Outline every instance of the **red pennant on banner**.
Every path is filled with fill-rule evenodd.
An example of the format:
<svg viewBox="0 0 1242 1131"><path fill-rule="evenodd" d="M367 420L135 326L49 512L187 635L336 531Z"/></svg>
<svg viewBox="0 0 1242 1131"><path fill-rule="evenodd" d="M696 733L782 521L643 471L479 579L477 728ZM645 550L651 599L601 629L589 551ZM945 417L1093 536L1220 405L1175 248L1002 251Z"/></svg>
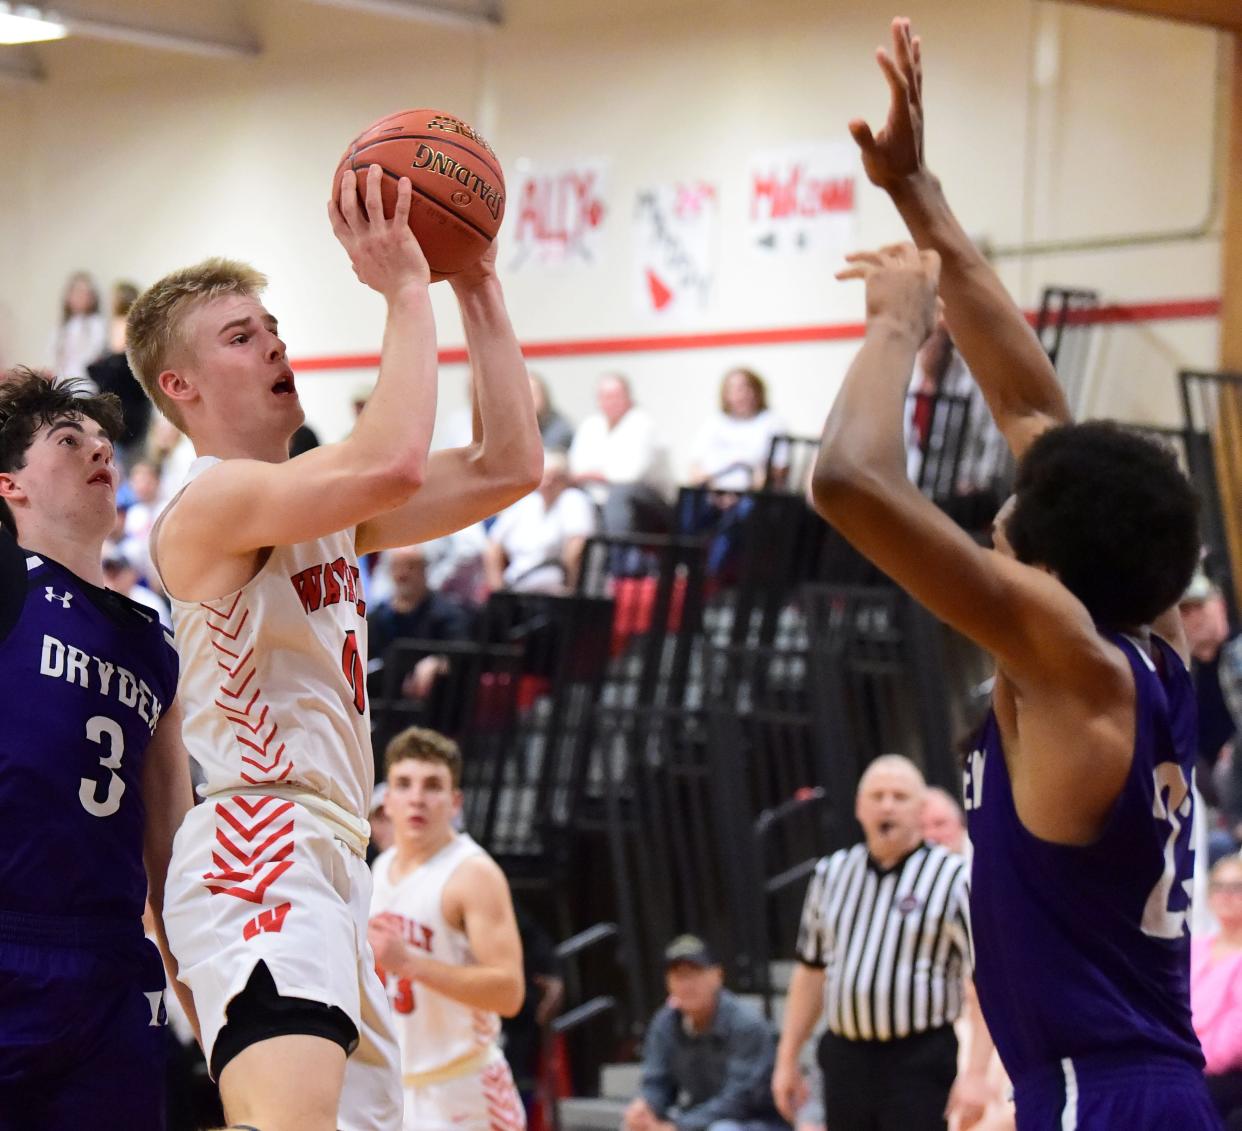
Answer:
<svg viewBox="0 0 1242 1131"><path fill-rule="evenodd" d="M657 311L663 309L672 301L673 295L671 291L653 271L648 269L646 273L652 304Z"/></svg>

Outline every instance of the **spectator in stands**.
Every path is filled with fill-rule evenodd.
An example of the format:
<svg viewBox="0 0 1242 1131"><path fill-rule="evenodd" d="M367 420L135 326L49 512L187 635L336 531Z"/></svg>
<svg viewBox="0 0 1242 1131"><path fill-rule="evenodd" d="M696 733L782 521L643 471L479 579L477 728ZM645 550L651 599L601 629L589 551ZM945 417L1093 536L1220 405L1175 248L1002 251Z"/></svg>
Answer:
<svg viewBox="0 0 1242 1131"><path fill-rule="evenodd" d="M973 848L969 839L964 811L958 799L941 787L926 787L921 815L923 839L934 844L940 844L965 859L969 865Z"/></svg>
<svg viewBox="0 0 1242 1131"><path fill-rule="evenodd" d="M378 855L392 846L394 842L394 835L391 821L384 805L388 788L386 781L380 781L374 787L368 821L370 828L370 837L367 848L366 859L369 866Z"/></svg>
<svg viewBox="0 0 1242 1131"><path fill-rule="evenodd" d="M486 601L488 590L484 561L484 556L487 544L487 532L483 523L477 523L462 530L424 544L428 564L427 574L430 587L441 594L453 597L468 607L474 608Z"/></svg>
<svg viewBox="0 0 1242 1131"><path fill-rule="evenodd" d="M119 548L105 545L102 563L106 587L152 610L163 625L171 631L173 627L170 608L164 599L142 582L137 570Z"/></svg>
<svg viewBox="0 0 1242 1131"><path fill-rule="evenodd" d="M103 356L86 367L88 375L101 391L115 394L121 402L124 430L118 444L118 454L123 470L128 470L143 454L152 416L152 403L131 371L125 352L127 316L139 293L136 284L119 280L112 289L112 310L108 328L107 350Z"/></svg>
<svg viewBox="0 0 1242 1131"><path fill-rule="evenodd" d="M986 530L1002 501L998 487L1008 463L1007 448L976 382L954 344L943 317L918 353L907 404L907 469L909 477L968 529Z"/></svg>
<svg viewBox="0 0 1242 1131"><path fill-rule="evenodd" d="M593 504L585 493L571 485L565 453L549 451L545 453L544 470L540 485L535 491L513 504L499 515L488 533L489 541L484 553L484 562L489 588L533 592L563 593L575 587L586 540L595 533L596 519Z"/></svg>
<svg viewBox="0 0 1242 1131"><path fill-rule="evenodd" d="M604 533L663 532L670 528L670 510L663 494L666 488L665 456L651 415L635 405L627 378L615 373L602 376L597 388L598 412L587 417L576 431L569 453L569 464L574 484L586 490L602 510Z"/></svg>
<svg viewBox="0 0 1242 1131"><path fill-rule="evenodd" d="M405 639L418 639L432 642L470 640L474 627L472 614L458 603L429 589L426 556L421 546L410 546L386 551L384 557L392 584L392 594L389 600L373 604L367 614L372 676L377 676L389 662L388 651L395 642ZM429 651L403 655L403 664L411 665L402 682L402 696L425 700L438 676L444 673L445 660ZM381 680L371 679L372 698L382 692Z"/></svg>
<svg viewBox="0 0 1242 1131"><path fill-rule="evenodd" d="M1212 868L1209 884L1209 901L1220 928L1216 934L1191 938L1191 1001L1194 1027L1204 1052L1209 1092L1229 1131L1242 1131L1242 859L1235 855L1222 858Z"/></svg>
<svg viewBox="0 0 1242 1131"><path fill-rule="evenodd" d="M923 840L921 819L925 785L918 767L904 757L886 754L869 764L858 785L855 813L866 840L820 860L807 891L797 945L798 961L791 979L771 1089L778 1108L791 1120L807 1096L798 1061L823 1009L827 1010L827 1027L818 1050L823 1077L826 1124L831 1131L859 1128L887 1131L943 1128L946 1112L970 1124L979 1119L992 1096L986 1073L994 1049L976 1005L970 1022L973 1039L964 1070L958 1073L958 1045L953 1026L967 999L964 984L972 965L968 895L968 870L962 858ZM868 940L911 935L916 926L921 938L939 940L920 960L923 948L871 946Z"/></svg>
<svg viewBox="0 0 1242 1131"><path fill-rule="evenodd" d="M151 562L149 546L151 530L164 505L159 498L160 479L158 469L149 460L138 460L129 470L124 483L118 493L117 507L124 510L120 550L148 584L158 584Z"/></svg>
<svg viewBox="0 0 1242 1131"><path fill-rule="evenodd" d="M664 955L668 1001L655 1015L647 1030L643 1054L641 1091L624 1113L624 1131L774 1131L788 1127L775 1110L767 1086L773 1063L775 1036L765 1018L723 987L723 970L703 941L692 935L682 935L669 944Z"/></svg>
<svg viewBox="0 0 1242 1131"><path fill-rule="evenodd" d="M91 276L85 272L77 272L69 277L63 296L61 320L52 341L51 352L53 374L63 379L88 380L87 367L105 354L108 347L108 326L106 318L101 312L99 291Z"/></svg>
<svg viewBox="0 0 1242 1131"><path fill-rule="evenodd" d="M706 485L724 491L738 492L763 486L773 437L786 431L784 424L768 406L766 385L754 370L738 368L726 373L720 388L720 411L712 415L700 430L694 445L688 482L692 486Z"/></svg>
<svg viewBox="0 0 1242 1131"><path fill-rule="evenodd" d="M190 467L196 458L192 443L179 429L157 411L153 417L147 438L147 457L159 470L160 481L158 499L162 509L184 485Z"/></svg>
<svg viewBox="0 0 1242 1131"><path fill-rule="evenodd" d="M1179 603L1179 611L1192 656L1192 677L1195 681L1199 720L1199 745L1198 778L1203 789L1203 778L1210 778L1221 751L1233 739L1236 728L1226 702L1221 684L1218 665L1222 648L1231 635L1226 604L1220 591L1202 571L1197 571Z"/></svg>
<svg viewBox="0 0 1242 1131"><path fill-rule="evenodd" d="M546 384L541 376L530 372L529 377L531 390L544 447L549 450L568 451L573 441L573 429L570 423L552 404Z"/></svg>

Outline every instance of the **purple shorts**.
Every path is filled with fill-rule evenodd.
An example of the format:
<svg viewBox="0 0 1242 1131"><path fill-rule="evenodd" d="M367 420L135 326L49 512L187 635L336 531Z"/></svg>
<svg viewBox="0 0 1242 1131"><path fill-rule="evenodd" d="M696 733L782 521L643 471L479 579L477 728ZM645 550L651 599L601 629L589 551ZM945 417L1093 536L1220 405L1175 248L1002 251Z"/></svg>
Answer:
<svg viewBox="0 0 1242 1131"><path fill-rule="evenodd" d="M165 1061L169 1036L163 1000L165 976L157 948L143 937L140 922L121 925L0 913L0 1131L80 1131L85 1128L133 1131L163 1131L165 1124Z"/></svg>
<svg viewBox="0 0 1242 1131"><path fill-rule="evenodd" d="M1202 1071L1183 1060L1145 1056L1122 1057L1105 1054L1063 1060L1057 1065L1026 1074L1015 1086L1017 1131L1216 1131L1222 1131L1223 1124L1209 1098Z"/></svg>

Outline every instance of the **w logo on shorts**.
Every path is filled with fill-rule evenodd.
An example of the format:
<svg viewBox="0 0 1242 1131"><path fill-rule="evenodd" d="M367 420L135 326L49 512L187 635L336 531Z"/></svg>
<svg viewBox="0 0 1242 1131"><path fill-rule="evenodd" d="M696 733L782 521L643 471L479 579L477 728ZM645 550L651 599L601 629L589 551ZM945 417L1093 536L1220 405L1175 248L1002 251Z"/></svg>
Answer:
<svg viewBox="0 0 1242 1131"><path fill-rule="evenodd" d="M265 910L246 923L243 929L244 938L248 941L261 933L280 933L286 917L291 908L291 902L287 902L272 909Z"/></svg>

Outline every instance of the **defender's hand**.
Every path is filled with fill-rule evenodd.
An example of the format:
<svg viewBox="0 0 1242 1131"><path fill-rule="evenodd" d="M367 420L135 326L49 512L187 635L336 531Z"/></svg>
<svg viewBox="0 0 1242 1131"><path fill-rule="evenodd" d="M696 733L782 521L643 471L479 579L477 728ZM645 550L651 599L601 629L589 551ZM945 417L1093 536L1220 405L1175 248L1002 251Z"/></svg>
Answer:
<svg viewBox="0 0 1242 1131"><path fill-rule="evenodd" d="M385 218L381 193L382 169L373 164L368 171L365 210L359 205L356 173L347 169L342 176L338 199L328 202L329 216L334 233L349 255L353 269L359 280L390 300L407 286L426 286L434 279L422 250L408 224L413 189L408 178L400 178L393 218Z"/></svg>
<svg viewBox="0 0 1242 1131"><path fill-rule="evenodd" d="M893 54L877 47L876 57L890 88L890 104L887 119L878 135L874 135L866 122L860 118L850 121L848 129L861 150L864 168L871 182L881 188L890 191L904 179L922 171L924 166L923 107L922 93L921 40L912 36L909 19L897 18L892 23Z"/></svg>
<svg viewBox="0 0 1242 1131"><path fill-rule="evenodd" d="M922 344L933 331L939 318L940 308L937 292L941 260L935 251L919 251L913 244L903 243L883 248L876 252L859 252L846 256L850 266L836 275L839 280L862 279L866 282L867 325L886 323L913 334L916 346Z"/></svg>

